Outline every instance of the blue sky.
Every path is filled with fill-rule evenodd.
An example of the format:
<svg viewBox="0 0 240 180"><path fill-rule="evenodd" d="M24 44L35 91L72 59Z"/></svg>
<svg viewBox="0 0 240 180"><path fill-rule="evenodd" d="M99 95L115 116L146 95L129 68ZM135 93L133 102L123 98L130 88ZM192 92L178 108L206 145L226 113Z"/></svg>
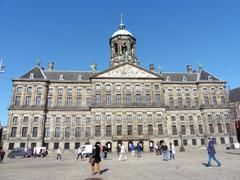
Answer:
<svg viewBox="0 0 240 180"><path fill-rule="evenodd" d="M148 68L150 63L154 63L156 67L160 65L164 72L180 72L185 71L186 64L192 64L195 69L198 63L203 64L204 68L219 77L220 79L227 80L231 89L240 86L239 81L240 73L239 69L240 63L240 1L234 0L154 0L131 1L127 0L116 1L104 0L88 0L84 1L76 0L20 0L0 0L0 58L2 58L6 66L6 73L0 76L0 120L5 126L7 123L7 109L11 101L12 79L20 76L35 66L36 59L41 59L43 65L46 69L48 61L54 61L56 70L90 70L89 65L95 62L98 64L98 70L105 70L109 65L109 58L110 54L109 45L109 39L113 32L117 30L120 20L120 14L123 13L124 17L124 22L127 28L137 38L137 55L143 67Z"/></svg>

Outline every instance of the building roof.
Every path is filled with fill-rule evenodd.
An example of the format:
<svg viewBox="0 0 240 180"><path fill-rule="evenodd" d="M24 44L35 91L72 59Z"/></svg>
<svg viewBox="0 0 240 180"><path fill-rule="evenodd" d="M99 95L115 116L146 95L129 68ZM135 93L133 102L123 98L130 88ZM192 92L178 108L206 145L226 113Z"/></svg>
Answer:
<svg viewBox="0 0 240 180"><path fill-rule="evenodd" d="M230 90L229 99L230 102L239 102L240 100L240 87L238 88L237 88Z"/></svg>
<svg viewBox="0 0 240 180"><path fill-rule="evenodd" d="M33 78L36 79L46 79L46 78L42 70L43 69L38 66L35 67L20 77L20 79L29 79L32 73L34 75Z"/></svg>
<svg viewBox="0 0 240 180"><path fill-rule="evenodd" d="M196 81L197 79L198 73L190 73L192 74L188 73L171 73L165 72L167 73L162 73L163 76L166 81L168 76L170 79L170 81L183 81L183 78L186 77L186 81Z"/></svg>

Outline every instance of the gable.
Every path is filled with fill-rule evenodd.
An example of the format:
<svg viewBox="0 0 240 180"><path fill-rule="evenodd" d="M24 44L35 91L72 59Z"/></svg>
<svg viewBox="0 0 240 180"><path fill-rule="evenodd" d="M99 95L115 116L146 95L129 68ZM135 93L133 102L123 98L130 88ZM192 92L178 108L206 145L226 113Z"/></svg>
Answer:
<svg viewBox="0 0 240 180"><path fill-rule="evenodd" d="M95 77L100 78L159 78L161 77L148 71L144 69L133 65L128 64L124 64L114 68L110 69L102 72L102 73L97 74Z"/></svg>

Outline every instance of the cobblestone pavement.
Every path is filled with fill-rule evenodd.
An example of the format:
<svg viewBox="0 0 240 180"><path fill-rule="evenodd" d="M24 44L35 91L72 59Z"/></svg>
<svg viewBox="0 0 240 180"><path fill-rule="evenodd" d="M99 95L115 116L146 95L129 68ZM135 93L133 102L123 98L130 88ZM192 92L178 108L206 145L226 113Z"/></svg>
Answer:
<svg viewBox="0 0 240 180"><path fill-rule="evenodd" d="M203 164L207 162L207 152L202 150L203 151L177 152L176 156L176 160L172 161L164 162L161 160L161 156L157 156L153 153L144 153L142 158L131 157L130 154L127 155L128 159L127 161L118 161L117 157L115 153L110 153L110 160L103 160L101 163L101 175L92 176L91 173L90 165L87 159L83 161L76 161L76 154L66 153L63 154L64 160L60 161L55 160L55 154L51 154L45 158L20 158L12 159L6 158L4 163L0 165L0 180L101 180L99 179L106 180L145 180L158 179L179 180L183 179L196 180L219 180L225 179L230 180L240 180L240 150L235 150L218 152L217 157L222 162L222 166L218 168L214 161L212 167L208 168Z"/></svg>

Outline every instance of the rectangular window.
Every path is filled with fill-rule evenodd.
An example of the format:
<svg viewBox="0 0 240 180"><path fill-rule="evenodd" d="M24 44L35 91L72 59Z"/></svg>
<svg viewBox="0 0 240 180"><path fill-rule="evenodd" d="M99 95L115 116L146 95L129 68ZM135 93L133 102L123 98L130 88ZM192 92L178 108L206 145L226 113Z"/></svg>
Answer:
<svg viewBox="0 0 240 180"><path fill-rule="evenodd" d="M159 85L155 85L155 90L158 91L160 90L160 86Z"/></svg>
<svg viewBox="0 0 240 180"><path fill-rule="evenodd" d="M111 94L106 94L106 104L109 104L107 105L111 104Z"/></svg>
<svg viewBox="0 0 240 180"><path fill-rule="evenodd" d="M38 123L40 118L38 117L34 117L33 120L34 123Z"/></svg>
<svg viewBox="0 0 240 180"><path fill-rule="evenodd" d="M97 125L96 127L95 125L95 135L96 137L100 137L101 135L101 126Z"/></svg>
<svg viewBox="0 0 240 180"><path fill-rule="evenodd" d="M67 89L67 93L68 95L72 95L72 89L68 88L70 89Z"/></svg>
<svg viewBox="0 0 240 180"><path fill-rule="evenodd" d="M169 98L169 106L170 108L174 108L174 99L173 98Z"/></svg>
<svg viewBox="0 0 240 180"><path fill-rule="evenodd" d="M80 147L80 143L78 142L76 142L75 145L75 149L78 149Z"/></svg>
<svg viewBox="0 0 240 180"><path fill-rule="evenodd" d="M128 135L132 135L132 125L128 125L127 127L127 131Z"/></svg>
<svg viewBox="0 0 240 180"><path fill-rule="evenodd" d="M23 123L28 123L29 119L29 117L24 117L23 119Z"/></svg>
<svg viewBox="0 0 240 180"><path fill-rule="evenodd" d="M145 99L146 97L145 101L147 105L151 105L151 98L150 94L146 94Z"/></svg>
<svg viewBox="0 0 240 180"><path fill-rule="evenodd" d="M126 94L126 104L131 104L131 94Z"/></svg>
<svg viewBox="0 0 240 180"><path fill-rule="evenodd" d="M142 115L141 114L137 114L137 120L142 120Z"/></svg>
<svg viewBox="0 0 240 180"><path fill-rule="evenodd" d="M228 123L226 123L226 129L227 133L230 133L231 131L230 124Z"/></svg>
<svg viewBox="0 0 240 180"><path fill-rule="evenodd" d="M162 114L157 114L157 120L162 120Z"/></svg>
<svg viewBox="0 0 240 180"><path fill-rule="evenodd" d="M101 121L101 115L96 115L95 118L96 121Z"/></svg>
<svg viewBox="0 0 240 180"><path fill-rule="evenodd" d="M205 145L205 139L201 139L201 145Z"/></svg>
<svg viewBox="0 0 240 180"><path fill-rule="evenodd" d="M215 96L212 97L213 105L216 106L217 104L217 97Z"/></svg>
<svg viewBox="0 0 240 180"><path fill-rule="evenodd" d="M120 136L122 135L122 125L117 125L117 135Z"/></svg>
<svg viewBox="0 0 240 180"><path fill-rule="evenodd" d="M195 133L194 125L190 125L190 134L192 135L196 134Z"/></svg>
<svg viewBox="0 0 240 180"><path fill-rule="evenodd" d="M63 94L63 88L58 88L58 94Z"/></svg>
<svg viewBox="0 0 240 180"><path fill-rule="evenodd" d="M107 125L106 128L106 135L107 137L111 137L112 135L112 130L111 125Z"/></svg>
<svg viewBox="0 0 240 180"><path fill-rule="evenodd" d="M53 88L49 88L49 95L52 95L53 93Z"/></svg>
<svg viewBox="0 0 240 180"><path fill-rule="evenodd" d="M122 116L121 115L117 115L116 118L119 122L120 121L122 120Z"/></svg>
<svg viewBox="0 0 240 180"><path fill-rule="evenodd" d="M182 98L178 98L178 107L181 108L183 107Z"/></svg>
<svg viewBox="0 0 240 180"><path fill-rule="evenodd" d="M81 122L81 117L76 117L76 124L80 124Z"/></svg>
<svg viewBox="0 0 240 180"><path fill-rule="evenodd" d="M209 130L212 135L214 133L214 129L213 124L209 124Z"/></svg>
<svg viewBox="0 0 240 180"><path fill-rule="evenodd" d="M176 121L176 117L175 116L171 116L171 121Z"/></svg>
<svg viewBox="0 0 240 180"><path fill-rule="evenodd" d="M127 91L130 91L131 89L131 85L126 85L125 87Z"/></svg>
<svg viewBox="0 0 240 180"><path fill-rule="evenodd" d="M153 135L153 125L148 125L148 135L151 136Z"/></svg>
<svg viewBox="0 0 240 180"><path fill-rule="evenodd" d="M181 134L184 135L186 134L186 129L185 125L181 125Z"/></svg>
<svg viewBox="0 0 240 180"><path fill-rule="evenodd" d="M62 105L62 97L57 97L57 107L61 107Z"/></svg>
<svg viewBox="0 0 240 180"><path fill-rule="evenodd" d="M218 133L223 133L222 126L223 125L219 123L217 124L218 128Z"/></svg>
<svg viewBox="0 0 240 180"><path fill-rule="evenodd" d="M196 139L192 139L192 145L197 145L197 143Z"/></svg>
<svg viewBox="0 0 240 180"><path fill-rule="evenodd" d="M162 104L161 103L161 101L160 94L156 94L155 97L157 106L158 105Z"/></svg>
<svg viewBox="0 0 240 180"><path fill-rule="evenodd" d="M143 126L142 125L138 125L138 135L143 135Z"/></svg>
<svg viewBox="0 0 240 180"><path fill-rule="evenodd" d="M47 102L47 106L50 107L52 106L52 97L48 97Z"/></svg>
<svg viewBox="0 0 240 180"><path fill-rule="evenodd" d="M72 97L67 97L67 107L72 107Z"/></svg>
<svg viewBox="0 0 240 180"><path fill-rule="evenodd" d="M87 98L86 101L86 106L89 107L91 106L92 102L91 98Z"/></svg>
<svg viewBox="0 0 240 180"><path fill-rule="evenodd" d="M45 135L46 139L48 137L50 137L50 127L46 127L45 130Z"/></svg>
<svg viewBox="0 0 240 180"><path fill-rule="evenodd" d="M203 134L203 126L202 125L198 125L199 133L199 134Z"/></svg>
<svg viewBox="0 0 240 180"><path fill-rule="evenodd" d="M101 98L100 94L96 94L96 105L102 104L101 103Z"/></svg>
<svg viewBox="0 0 240 180"><path fill-rule="evenodd" d="M106 119L107 121L111 121L111 115L106 115Z"/></svg>
<svg viewBox="0 0 240 180"><path fill-rule="evenodd" d="M209 97L205 96L204 99L204 104L207 108L209 105Z"/></svg>
<svg viewBox="0 0 240 180"><path fill-rule="evenodd" d="M176 125L172 125L172 135L177 135L177 130Z"/></svg>
<svg viewBox="0 0 240 180"><path fill-rule="evenodd" d="M111 85L109 84L106 85L106 90L111 90Z"/></svg>
<svg viewBox="0 0 240 180"><path fill-rule="evenodd" d="M61 117L56 117L56 121L57 125L59 123L61 123Z"/></svg>
<svg viewBox="0 0 240 180"><path fill-rule="evenodd" d="M137 85L135 86L136 90L141 90L141 86L139 85Z"/></svg>
<svg viewBox="0 0 240 180"><path fill-rule="evenodd" d="M136 94L136 104L141 104L141 95L140 94Z"/></svg>
<svg viewBox="0 0 240 180"><path fill-rule="evenodd" d="M76 107L77 105L77 107L81 107L81 98L79 97L77 97Z"/></svg>
<svg viewBox="0 0 240 180"><path fill-rule="evenodd" d="M183 139L183 145L186 146L188 145L188 143L187 139Z"/></svg>
<svg viewBox="0 0 240 180"><path fill-rule="evenodd" d="M22 91L22 87L17 87L16 91L17 93L21 93Z"/></svg>
<svg viewBox="0 0 240 180"><path fill-rule="evenodd" d="M225 138L223 136L221 139L220 137L221 144L225 144Z"/></svg>
<svg viewBox="0 0 240 180"><path fill-rule="evenodd" d="M194 98L195 103L195 107L198 108L199 106L199 101L197 97Z"/></svg>
<svg viewBox="0 0 240 180"><path fill-rule="evenodd" d="M82 90L81 89L77 89L77 95L81 95L82 94Z"/></svg>
<svg viewBox="0 0 240 180"><path fill-rule="evenodd" d="M66 127L65 130L65 138L69 138L70 137L70 133L71 131L70 127Z"/></svg>
<svg viewBox="0 0 240 180"><path fill-rule="evenodd" d="M80 127L76 127L75 130L75 138L79 138L80 136Z"/></svg>
<svg viewBox="0 0 240 180"><path fill-rule="evenodd" d="M20 143L20 147L24 148L25 147L25 143Z"/></svg>
<svg viewBox="0 0 240 180"><path fill-rule="evenodd" d="M71 123L71 117L66 117L65 122L66 123Z"/></svg>
<svg viewBox="0 0 240 180"><path fill-rule="evenodd" d="M95 88L97 89L95 90L100 90L101 89L101 85L100 84L96 84Z"/></svg>
<svg viewBox="0 0 240 180"><path fill-rule="evenodd" d="M152 121L152 114L148 114L147 116L147 120L150 121Z"/></svg>
<svg viewBox="0 0 240 180"><path fill-rule="evenodd" d="M27 133L28 129L27 127L23 127L22 130L22 137L27 137Z"/></svg>
<svg viewBox="0 0 240 180"><path fill-rule="evenodd" d="M41 96L37 96L35 102L35 106L40 107L41 105Z"/></svg>
<svg viewBox="0 0 240 180"><path fill-rule="evenodd" d="M20 106L20 102L21 98L20 96L16 96L15 101L15 106Z"/></svg>
<svg viewBox="0 0 240 180"><path fill-rule="evenodd" d="M87 124L91 123L91 118L90 117L86 117L86 122Z"/></svg>
<svg viewBox="0 0 240 180"><path fill-rule="evenodd" d="M189 117L189 121L193 121L193 116L189 116L188 119Z"/></svg>
<svg viewBox="0 0 240 180"><path fill-rule="evenodd" d="M25 102L25 106L30 106L31 104L31 96L26 96Z"/></svg>
<svg viewBox="0 0 240 180"><path fill-rule="evenodd" d="M212 115L209 115L207 116L209 121L213 120L212 119Z"/></svg>
<svg viewBox="0 0 240 180"><path fill-rule="evenodd" d="M55 130L55 138L59 138L60 136L61 131L60 127L56 127Z"/></svg>
<svg viewBox="0 0 240 180"><path fill-rule="evenodd" d="M33 127L32 136L33 137L37 137L38 135L38 127Z"/></svg>
<svg viewBox="0 0 240 180"><path fill-rule="evenodd" d="M89 88L87 88L87 94L90 95L91 93L91 89Z"/></svg>
<svg viewBox="0 0 240 180"><path fill-rule="evenodd" d="M159 135L163 135L163 125L162 124L158 124L158 133Z"/></svg>
<svg viewBox="0 0 240 180"><path fill-rule="evenodd" d="M116 90L121 90L121 85L116 85Z"/></svg>
<svg viewBox="0 0 240 180"><path fill-rule="evenodd" d="M121 104L121 94L116 94L116 104Z"/></svg>
<svg viewBox="0 0 240 180"><path fill-rule="evenodd" d="M185 121L185 117L184 116L180 116L180 121Z"/></svg>
<svg viewBox="0 0 240 180"><path fill-rule="evenodd" d="M10 150L14 149L14 143L9 143L8 150Z"/></svg>
<svg viewBox="0 0 240 180"><path fill-rule="evenodd" d="M186 99L186 107L189 108L191 107L191 101L189 97L187 98Z"/></svg>
<svg viewBox="0 0 240 180"><path fill-rule="evenodd" d="M64 143L64 149L69 149L69 145L71 144L67 143Z"/></svg>
<svg viewBox="0 0 240 180"><path fill-rule="evenodd" d="M132 120L132 115L127 115L127 120L130 121Z"/></svg>

